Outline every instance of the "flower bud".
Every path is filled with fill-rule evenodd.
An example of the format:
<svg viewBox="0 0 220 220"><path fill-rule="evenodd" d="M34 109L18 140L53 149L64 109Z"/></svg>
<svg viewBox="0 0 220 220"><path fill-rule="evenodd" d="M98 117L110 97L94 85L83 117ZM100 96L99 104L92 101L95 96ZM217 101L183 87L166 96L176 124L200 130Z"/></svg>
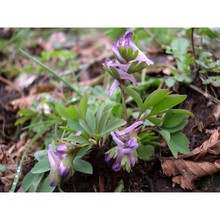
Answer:
<svg viewBox="0 0 220 220"><path fill-rule="evenodd" d="M67 154L68 148L65 144L61 144L57 146L56 149L56 154L59 156L57 157L64 158L68 155Z"/></svg>

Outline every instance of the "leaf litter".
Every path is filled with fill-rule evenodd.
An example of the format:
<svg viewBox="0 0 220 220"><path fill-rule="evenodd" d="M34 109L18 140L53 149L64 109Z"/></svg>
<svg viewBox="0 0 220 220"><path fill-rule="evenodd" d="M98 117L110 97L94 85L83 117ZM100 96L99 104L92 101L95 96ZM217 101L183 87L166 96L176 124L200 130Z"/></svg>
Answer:
<svg viewBox="0 0 220 220"><path fill-rule="evenodd" d="M214 173L220 172L220 160L218 156L217 158L212 161L208 161L209 159L208 155L215 155L217 156L220 154L220 134L219 129L212 130L212 134L209 139L200 146L194 149L189 155L184 156L180 155L177 159L173 158L160 158L162 169L165 175L171 177L174 184L178 184L184 189L194 190L196 188L195 181L204 176L211 175L216 174Z"/></svg>

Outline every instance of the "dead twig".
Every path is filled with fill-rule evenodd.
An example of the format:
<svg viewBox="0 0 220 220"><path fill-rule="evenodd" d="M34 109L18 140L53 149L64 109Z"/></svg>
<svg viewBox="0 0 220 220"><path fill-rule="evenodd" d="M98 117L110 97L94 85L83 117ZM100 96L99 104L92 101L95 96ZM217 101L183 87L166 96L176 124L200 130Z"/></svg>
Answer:
<svg viewBox="0 0 220 220"><path fill-rule="evenodd" d="M194 90L198 92L204 96L206 98L216 103L217 104L219 104L220 102L220 100L219 100L213 96L202 90L194 85L190 84L188 86Z"/></svg>
<svg viewBox="0 0 220 220"><path fill-rule="evenodd" d="M0 81L1 81L6 84L8 85L18 92L21 96L22 97L24 97L24 94L22 90L18 88L18 87L8 80L0 76Z"/></svg>

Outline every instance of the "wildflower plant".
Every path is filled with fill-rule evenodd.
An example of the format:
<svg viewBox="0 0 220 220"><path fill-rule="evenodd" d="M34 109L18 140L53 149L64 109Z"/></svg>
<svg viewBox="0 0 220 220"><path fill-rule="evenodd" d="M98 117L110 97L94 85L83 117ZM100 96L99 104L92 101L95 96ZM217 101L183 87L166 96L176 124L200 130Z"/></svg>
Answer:
<svg viewBox="0 0 220 220"><path fill-rule="evenodd" d="M53 191L57 186L61 191L62 183L69 179L76 171L88 174L93 174L93 165L89 159L92 152L98 151L102 152L102 156L96 160L102 160L109 169L113 172L123 171L132 172L134 167L139 160L143 160L148 161L154 158L156 148L160 149L162 139L166 143L174 157L178 157L178 153L188 154L189 150L188 146L189 142L187 138L181 131L188 123L187 118L193 114L189 111L182 109L172 108L187 99L185 95L172 94L168 89L160 89L156 90L150 94L145 94L143 98L139 93L139 84L134 74L139 74L141 71L154 63L134 44L132 32L127 32L117 42L112 44L112 51L115 56L115 60L106 59L103 64L103 68L113 80L107 94L104 93L105 102L98 97L92 98L89 94L88 90L81 95L80 102L68 104L54 100L49 103L42 103L49 106L50 110L47 114L39 108L39 102L43 102L38 97L36 110L32 110L32 114L30 117L23 112L23 117L30 119L31 116L35 117L38 108L41 115L43 125L50 123L46 128L48 132L45 138L44 144L45 148L35 153L37 162L31 170L24 178L22 184L24 191ZM117 87L119 87L121 101L115 101L112 97ZM120 103L124 113L121 115L117 108ZM136 104L132 108L129 106L131 102ZM25 122L20 118L19 123Z"/></svg>

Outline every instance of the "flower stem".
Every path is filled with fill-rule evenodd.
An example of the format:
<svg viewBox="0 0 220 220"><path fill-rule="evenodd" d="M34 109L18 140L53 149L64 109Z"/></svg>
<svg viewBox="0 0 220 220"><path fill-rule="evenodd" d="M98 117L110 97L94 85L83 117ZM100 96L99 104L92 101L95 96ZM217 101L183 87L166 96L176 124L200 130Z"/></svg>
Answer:
<svg viewBox="0 0 220 220"><path fill-rule="evenodd" d="M127 121L127 113L126 106L125 97L125 93L123 88L121 85L119 86L121 90L121 94L123 107L123 112L124 120Z"/></svg>

